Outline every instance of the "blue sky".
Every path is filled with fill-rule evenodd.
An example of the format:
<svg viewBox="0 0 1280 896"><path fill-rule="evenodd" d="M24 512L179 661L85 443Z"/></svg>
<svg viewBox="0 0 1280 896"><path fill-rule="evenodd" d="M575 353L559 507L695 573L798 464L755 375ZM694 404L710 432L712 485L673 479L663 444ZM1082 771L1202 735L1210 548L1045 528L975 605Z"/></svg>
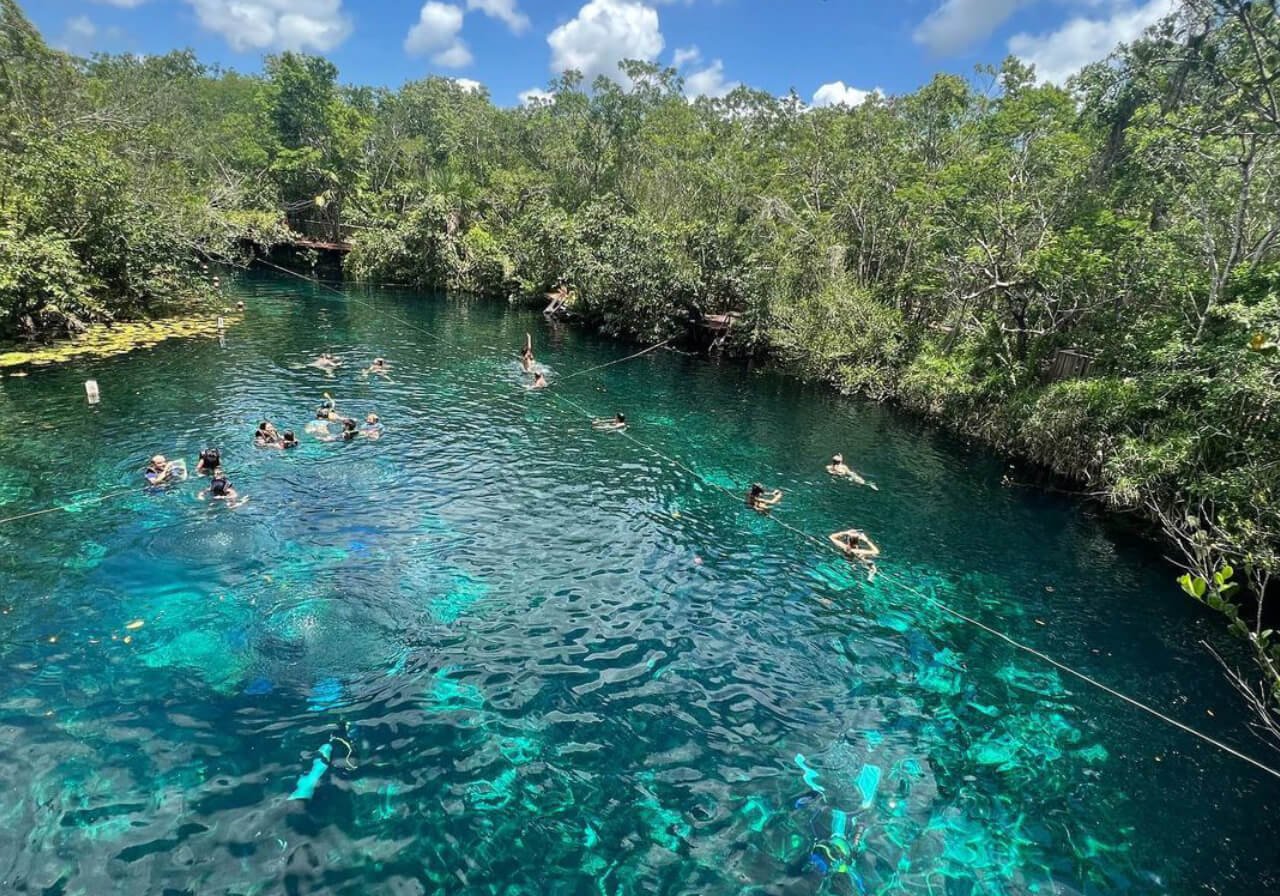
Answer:
<svg viewBox="0 0 1280 896"><path fill-rule="evenodd" d="M99 51L156 54L179 48L193 48L202 60L246 71L258 71L264 54L285 48L325 54L340 67L344 82L392 86L435 73L483 84L499 104L512 105L544 86L560 67L576 67L589 73L615 72L617 58L645 58L681 68L689 94L720 95L740 83L781 95L793 88L807 101L819 104L860 102L872 89L893 94L913 90L940 70L969 75L976 63L997 63L1010 52L1034 63L1044 79L1060 81L1084 64L1101 57L1172 9L1172 0L751 0L92 0L18 0L52 44L83 54Z"/></svg>

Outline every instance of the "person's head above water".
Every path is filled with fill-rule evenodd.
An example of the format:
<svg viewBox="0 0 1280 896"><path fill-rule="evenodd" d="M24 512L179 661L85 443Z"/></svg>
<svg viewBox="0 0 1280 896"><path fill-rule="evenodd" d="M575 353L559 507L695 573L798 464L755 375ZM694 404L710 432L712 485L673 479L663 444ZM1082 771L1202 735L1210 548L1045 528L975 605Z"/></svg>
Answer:
<svg viewBox="0 0 1280 896"><path fill-rule="evenodd" d="M230 488L229 480L224 475L218 475L210 481L210 494L214 496L225 496Z"/></svg>
<svg viewBox="0 0 1280 896"><path fill-rule="evenodd" d="M344 429L348 431L356 429L358 424L355 419L351 418L347 418L343 420L343 425Z"/></svg>
<svg viewBox="0 0 1280 896"><path fill-rule="evenodd" d="M750 488L750 496L754 498L762 496L764 491L763 486L759 483L753 483Z"/></svg>
<svg viewBox="0 0 1280 896"><path fill-rule="evenodd" d="M367 415L365 423L370 424L375 424L379 423L379 419L378 415L374 413L371 413Z"/></svg>
<svg viewBox="0 0 1280 896"><path fill-rule="evenodd" d="M615 416L615 422L621 424L625 424L626 420L625 415L619 411Z"/></svg>
<svg viewBox="0 0 1280 896"><path fill-rule="evenodd" d="M287 444L296 444L297 440L296 436L292 430L288 430L283 433L282 439Z"/></svg>
<svg viewBox="0 0 1280 896"><path fill-rule="evenodd" d="M843 464L843 455L838 453L833 455L831 460L832 464L837 465Z"/></svg>
<svg viewBox="0 0 1280 896"><path fill-rule="evenodd" d="M167 462L165 457L159 454L152 457L150 462L151 466L159 468L165 466Z"/></svg>

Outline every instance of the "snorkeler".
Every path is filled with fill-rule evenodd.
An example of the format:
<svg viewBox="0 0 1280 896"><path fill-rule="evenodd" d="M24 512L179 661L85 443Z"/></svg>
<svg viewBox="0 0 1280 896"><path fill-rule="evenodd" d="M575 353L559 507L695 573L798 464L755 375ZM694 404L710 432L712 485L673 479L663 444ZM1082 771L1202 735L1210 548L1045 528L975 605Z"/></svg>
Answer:
<svg viewBox="0 0 1280 896"><path fill-rule="evenodd" d="M374 413L369 413L365 419L365 423L360 432L361 435L367 438L376 440L380 438L383 432L384 427L380 422L378 415Z"/></svg>
<svg viewBox="0 0 1280 896"><path fill-rule="evenodd" d="M832 456L831 462L827 465L826 470L829 474L836 477L848 479L860 485L866 485L867 483L863 477L845 463L842 455L838 453Z"/></svg>
<svg viewBox="0 0 1280 896"><path fill-rule="evenodd" d="M624 414L618 412L611 418L595 418L592 422L592 427L599 431L621 431L627 429L627 422Z"/></svg>
<svg viewBox="0 0 1280 896"><path fill-rule="evenodd" d="M328 392L325 392L323 401L316 411L316 418L322 420L335 420L339 419L336 411L336 402Z"/></svg>
<svg viewBox="0 0 1280 896"><path fill-rule="evenodd" d="M525 388L532 390L538 390L547 388L549 384L542 372L536 373L532 383Z"/></svg>
<svg viewBox="0 0 1280 896"><path fill-rule="evenodd" d="M199 456L196 467L197 474L213 474L217 472L221 465L220 450L215 447L210 447L202 450Z"/></svg>
<svg viewBox="0 0 1280 896"><path fill-rule="evenodd" d="M857 529L851 529L831 534L828 539L849 558L867 562L880 555L880 550L865 533Z"/></svg>
<svg viewBox="0 0 1280 896"><path fill-rule="evenodd" d="M781 490L777 489L767 496L763 487L760 483L754 483L750 488L746 502L751 509L761 513L766 513L783 500L783 494Z"/></svg>
<svg viewBox="0 0 1280 896"><path fill-rule="evenodd" d="M260 424L254 436L254 443L256 447L266 448L267 447L277 447L281 437L279 432L270 421L263 420Z"/></svg>
<svg viewBox="0 0 1280 896"><path fill-rule="evenodd" d="M532 348L532 341L530 333L526 333L526 341L521 353L521 361L522 369L527 373L533 372L533 366L535 360Z"/></svg>
<svg viewBox="0 0 1280 896"><path fill-rule="evenodd" d="M233 509L242 505L248 501L248 497L240 498L238 494L225 475L219 473L211 480L208 489L203 490L198 494L198 499L203 501L207 498L216 501L226 502L226 506Z"/></svg>
<svg viewBox="0 0 1280 896"><path fill-rule="evenodd" d="M150 485L155 486L170 482L184 480L188 477L185 462L180 459L169 461L162 455L157 454L151 459L144 471L144 477Z"/></svg>

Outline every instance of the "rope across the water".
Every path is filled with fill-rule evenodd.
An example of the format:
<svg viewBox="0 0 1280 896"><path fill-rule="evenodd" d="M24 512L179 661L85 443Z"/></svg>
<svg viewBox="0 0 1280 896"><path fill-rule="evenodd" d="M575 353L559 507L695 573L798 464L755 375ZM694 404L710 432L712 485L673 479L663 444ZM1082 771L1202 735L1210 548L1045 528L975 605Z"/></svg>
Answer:
<svg viewBox="0 0 1280 896"><path fill-rule="evenodd" d="M923 592L895 574L881 571L880 576L954 618L989 634L1009 645L1205 743L1222 751L1279 780L1280 771L1235 748L1132 697L975 618L955 609L936 597ZM422 327L326 284L319 280L262 260L268 266L331 291L345 300L368 308L445 345L458 346ZM630 442L665 460L736 503L741 503L742 496L707 478L689 465L622 430L620 434ZM774 512L766 517L780 527L823 550L829 547L824 540L787 522ZM641 356L662 347L663 343L622 359L562 377L564 380ZM591 411L575 401L548 389L551 397L580 412L590 419L597 417ZM0 524L68 508L59 506L0 520ZM70 505L95 503L138 490L129 489Z"/></svg>

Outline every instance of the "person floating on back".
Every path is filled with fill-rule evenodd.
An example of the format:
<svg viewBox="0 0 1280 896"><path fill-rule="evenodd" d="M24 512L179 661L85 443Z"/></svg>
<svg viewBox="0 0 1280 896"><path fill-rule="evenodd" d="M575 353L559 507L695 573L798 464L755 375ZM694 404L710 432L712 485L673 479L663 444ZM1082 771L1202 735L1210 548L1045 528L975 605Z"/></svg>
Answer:
<svg viewBox="0 0 1280 896"><path fill-rule="evenodd" d="M197 474L204 475L213 475L220 469L221 465L220 450L215 447L209 447L202 450L197 461L196 470Z"/></svg>
<svg viewBox="0 0 1280 896"><path fill-rule="evenodd" d="M228 508L233 509L241 506L248 501L248 497L240 498L238 494L225 475L220 472L211 479L208 488L199 492L198 499L203 501L207 498L211 500L224 502Z"/></svg>
<svg viewBox="0 0 1280 896"><path fill-rule="evenodd" d="M766 513L773 507L780 503L783 498L782 490L775 489L772 493L766 495L764 488L760 483L754 483L750 488L747 498L747 504L751 509L761 513Z"/></svg>
<svg viewBox="0 0 1280 896"><path fill-rule="evenodd" d="M592 420L592 427L599 431L621 431L627 428L626 416L620 412L615 414L613 418L597 418Z"/></svg>
<svg viewBox="0 0 1280 896"><path fill-rule="evenodd" d="M846 478L860 485L867 485L874 490L879 490L875 483L870 483L856 471L844 463L843 455L838 453L832 456L831 462L826 467L826 471L831 475L840 478Z"/></svg>

